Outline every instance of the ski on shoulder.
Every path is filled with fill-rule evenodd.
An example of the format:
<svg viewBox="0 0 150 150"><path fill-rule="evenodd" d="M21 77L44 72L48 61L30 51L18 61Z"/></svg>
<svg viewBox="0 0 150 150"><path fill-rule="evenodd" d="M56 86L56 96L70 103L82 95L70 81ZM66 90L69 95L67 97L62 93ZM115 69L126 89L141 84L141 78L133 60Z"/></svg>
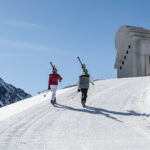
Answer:
<svg viewBox="0 0 150 150"><path fill-rule="evenodd" d="M51 61L50 64L53 70L56 70L56 68Z"/></svg>
<svg viewBox="0 0 150 150"><path fill-rule="evenodd" d="M86 65L82 63L81 59L79 58L81 57L77 57L77 58L79 61L81 65L82 70L83 70L86 75L89 75L89 80L90 80L91 83L94 87L94 80L93 79L89 74L87 68L86 70Z"/></svg>

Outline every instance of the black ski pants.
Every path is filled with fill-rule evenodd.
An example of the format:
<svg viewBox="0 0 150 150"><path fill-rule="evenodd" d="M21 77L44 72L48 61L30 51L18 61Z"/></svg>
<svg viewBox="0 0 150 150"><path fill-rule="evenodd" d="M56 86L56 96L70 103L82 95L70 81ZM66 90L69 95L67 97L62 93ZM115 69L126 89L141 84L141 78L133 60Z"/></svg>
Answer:
<svg viewBox="0 0 150 150"><path fill-rule="evenodd" d="M86 88L82 88L84 89L81 89L82 94L81 98L81 102L82 101L86 102L88 89Z"/></svg>

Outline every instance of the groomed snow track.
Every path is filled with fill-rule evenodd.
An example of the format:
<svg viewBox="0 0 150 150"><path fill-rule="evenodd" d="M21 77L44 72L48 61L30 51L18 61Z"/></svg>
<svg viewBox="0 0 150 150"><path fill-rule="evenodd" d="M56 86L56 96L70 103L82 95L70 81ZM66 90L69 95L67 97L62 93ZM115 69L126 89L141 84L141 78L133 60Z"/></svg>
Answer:
<svg viewBox="0 0 150 150"><path fill-rule="evenodd" d="M114 79L96 81L94 87L91 86L89 90L86 108L82 108L80 101L80 93L76 93L77 89L74 87L58 91L57 99L58 105L54 107L50 105L49 99L52 93L48 93L45 98L42 94L32 98L1 108L0 109L0 150L149 150L150 148L150 77L142 77L138 78Z"/></svg>

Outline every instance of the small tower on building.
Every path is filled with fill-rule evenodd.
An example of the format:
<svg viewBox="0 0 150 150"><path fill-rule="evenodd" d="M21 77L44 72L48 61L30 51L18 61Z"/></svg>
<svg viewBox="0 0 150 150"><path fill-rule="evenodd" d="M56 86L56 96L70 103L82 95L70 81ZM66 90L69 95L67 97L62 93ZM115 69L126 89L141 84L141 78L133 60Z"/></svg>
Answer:
<svg viewBox="0 0 150 150"><path fill-rule="evenodd" d="M128 77L132 77L149 76L150 74L150 30L145 29L140 27L126 26L121 26L118 31L116 35L115 43L116 51L117 49L116 61L114 66L117 70L117 77L119 78Z"/></svg>

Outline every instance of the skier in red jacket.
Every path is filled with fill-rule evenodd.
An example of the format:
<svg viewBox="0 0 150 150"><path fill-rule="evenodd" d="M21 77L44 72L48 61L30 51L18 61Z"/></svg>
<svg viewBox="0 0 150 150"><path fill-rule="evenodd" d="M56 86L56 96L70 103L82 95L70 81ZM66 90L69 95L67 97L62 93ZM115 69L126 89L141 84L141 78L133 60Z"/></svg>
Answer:
<svg viewBox="0 0 150 150"><path fill-rule="evenodd" d="M49 80L48 89L51 89L52 91L51 104L53 104L53 106L56 102L56 92L58 84L58 81L61 82L62 78L58 73L57 75L57 69L55 68L54 67L53 72L52 74L49 74Z"/></svg>

